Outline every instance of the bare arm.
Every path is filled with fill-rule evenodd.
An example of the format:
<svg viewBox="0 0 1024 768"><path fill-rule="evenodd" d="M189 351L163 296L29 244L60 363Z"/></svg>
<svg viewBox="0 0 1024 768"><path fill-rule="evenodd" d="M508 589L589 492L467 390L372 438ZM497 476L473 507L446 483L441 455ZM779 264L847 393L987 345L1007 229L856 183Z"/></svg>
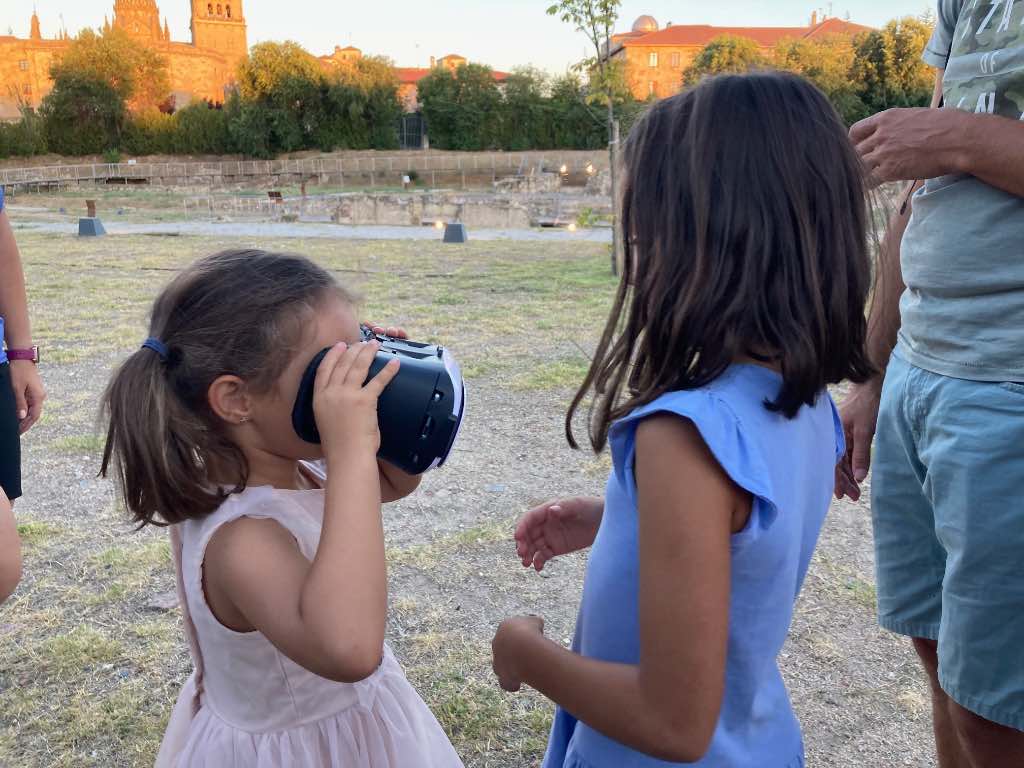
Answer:
<svg viewBox="0 0 1024 768"><path fill-rule="evenodd" d="M869 313L867 351L872 362L883 375L892 351L895 347L900 324L899 301L905 289L900 262L901 244L912 213L912 195L921 186L921 182L916 182L905 191L906 203L891 216L883 239L880 245L877 266L877 279ZM944 71L938 70L936 77L931 106L936 109L941 104Z"/></svg>
<svg viewBox="0 0 1024 768"><path fill-rule="evenodd" d="M953 153L953 166L959 172L973 175L990 185L1016 196L1024 197L1024 121L986 114L976 115L965 113L966 118L963 122L963 132Z"/></svg>
<svg viewBox="0 0 1024 768"><path fill-rule="evenodd" d="M420 485L422 477L410 475L384 461L377 462L380 479L382 503L389 503L399 500L413 493Z"/></svg>
<svg viewBox="0 0 1024 768"><path fill-rule="evenodd" d="M634 665L609 663L577 655L529 630L528 620L510 619L511 631L500 630L495 639L495 668L504 687L514 689L519 681L530 685L598 731L637 750L666 760L694 762L706 752L718 721L724 693L730 583L730 536L737 514L749 515L750 499L723 472L693 426L671 415L645 420L638 429L636 474L639 491L640 546L640 664Z"/></svg>
<svg viewBox="0 0 1024 768"><path fill-rule="evenodd" d="M4 320L6 343L9 348L27 349L32 343L24 275L19 251L6 212L0 210L0 315ZM29 361L11 361L11 380L14 391L20 432L25 433L39 418L45 398L45 391L39 377L35 364Z"/></svg>
<svg viewBox="0 0 1024 768"><path fill-rule="evenodd" d="M4 492L0 488L0 605L15 591L22 575L22 563L20 542L11 505Z"/></svg>
<svg viewBox="0 0 1024 768"><path fill-rule="evenodd" d="M8 346L22 349L31 345L31 332L29 320L24 276L20 255L6 211L0 211L0 315L5 319L5 335Z"/></svg>
<svg viewBox="0 0 1024 768"><path fill-rule="evenodd" d="M938 109L943 71L939 69L932 108L890 109L857 123L851 130L851 138L878 182L934 178L955 173L970 174L993 186L1011 194L1024 197L1024 121L1000 116L973 113L953 108Z"/></svg>
<svg viewBox="0 0 1024 768"><path fill-rule="evenodd" d="M879 250L876 267L877 275L869 313L866 346L868 354L879 374L863 384L853 385L842 404L841 415L848 450L837 466L835 493L838 499L847 496L857 501L861 494L860 483L866 479L870 466L872 443L876 428L884 374L896 342L901 321L899 303L905 288L901 268L901 244L912 213L912 195L922 184L916 181L903 192L900 200L901 206L891 216ZM938 71L933 96L931 113L953 111L936 109L941 104L943 71ZM851 128L851 136L855 141L863 132L864 122ZM861 141L857 149L862 152L875 145ZM865 163L870 167L874 161L866 156Z"/></svg>
<svg viewBox="0 0 1024 768"><path fill-rule="evenodd" d="M312 563L303 556L290 533L276 521L244 518L221 527L210 541L204 563L206 590L224 597L243 622L236 630L257 629L292 660L320 676L343 682L359 681L373 673L382 660L387 606L387 583L381 508L381 487L375 455L379 445L375 401L399 368L395 360L363 387L378 344L354 346L344 355L332 348L318 370L315 401L328 463L324 520L318 549Z"/></svg>

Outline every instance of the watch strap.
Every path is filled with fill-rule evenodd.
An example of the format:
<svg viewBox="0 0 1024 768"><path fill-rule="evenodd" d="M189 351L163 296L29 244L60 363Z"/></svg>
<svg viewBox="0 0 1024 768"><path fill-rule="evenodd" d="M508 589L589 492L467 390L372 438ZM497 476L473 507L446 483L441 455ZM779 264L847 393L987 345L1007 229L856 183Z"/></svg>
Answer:
<svg viewBox="0 0 1024 768"><path fill-rule="evenodd" d="M39 363L39 350L38 346L33 346L27 349L9 348L6 351L7 360L16 361L30 361L34 363Z"/></svg>

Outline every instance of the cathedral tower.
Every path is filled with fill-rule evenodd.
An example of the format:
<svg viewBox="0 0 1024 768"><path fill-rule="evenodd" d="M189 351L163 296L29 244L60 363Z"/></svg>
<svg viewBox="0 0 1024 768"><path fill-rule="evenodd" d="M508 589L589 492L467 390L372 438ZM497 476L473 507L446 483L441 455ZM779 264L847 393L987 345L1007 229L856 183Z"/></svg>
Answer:
<svg viewBox="0 0 1024 768"><path fill-rule="evenodd" d="M192 0L192 16L191 25L193 45L199 49L217 52L226 57L230 69L228 78L234 81L237 64L248 56L247 33L241 0L221 0L217 3L206 0Z"/></svg>
<svg viewBox="0 0 1024 768"><path fill-rule="evenodd" d="M156 0L115 0L113 26L126 32L133 37L148 41L162 41L163 37Z"/></svg>

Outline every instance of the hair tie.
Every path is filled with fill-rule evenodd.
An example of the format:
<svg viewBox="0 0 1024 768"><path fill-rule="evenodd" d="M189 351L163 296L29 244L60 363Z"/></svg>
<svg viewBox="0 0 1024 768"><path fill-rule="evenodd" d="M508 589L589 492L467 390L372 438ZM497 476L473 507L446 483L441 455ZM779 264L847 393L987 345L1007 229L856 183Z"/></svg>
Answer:
<svg viewBox="0 0 1024 768"><path fill-rule="evenodd" d="M167 362L169 355L168 347L162 342L154 337L150 337L143 343L141 348L147 348L156 352L163 362Z"/></svg>

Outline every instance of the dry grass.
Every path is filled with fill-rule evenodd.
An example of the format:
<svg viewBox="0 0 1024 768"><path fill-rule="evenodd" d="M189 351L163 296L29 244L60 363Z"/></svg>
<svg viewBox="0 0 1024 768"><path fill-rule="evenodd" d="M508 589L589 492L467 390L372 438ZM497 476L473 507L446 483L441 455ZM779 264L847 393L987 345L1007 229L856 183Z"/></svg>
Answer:
<svg viewBox="0 0 1024 768"><path fill-rule="evenodd" d="M599 492L610 467L608 458L566 452L561 427L565 404L582 375L614 292L605 247L586 243L476 242L457 248L429 242L368 242L290 239L259 241L181 237L113 237L93 240L19 232L30 287L35 330L46 356L45 375L51 397L44 418L25 442L26 496L16 509L25 549L25 579L14 597L0 608L0 767L124 768L151 765L176 694L191 668L177 613L159 607L174 585L165 535L158 531L131 532L107 483L96 479L100 446L95 407L110 370L146 336L146 310L159 288L190 260L221 248L254 246L308 254L365 297L364 318L404 325L414 337L436 339L452 347L470 380L471 418L449 467L430 476L416 495L385 510L392 599L389 638L411 681L437 715L469 768L525 768L539 763L553 710L533 692L510 697L498 691L490 671L489 642L495 624L510 613L541 612L554 639L569 641L584 567L582 557L558 559L540 577L519 567L508 540L513 520L525 507L554 496ZM809 576L782 663L808 742L808 765L875 767L930 765L926 691L906 644L876 630L866 509L837 504ZM168 201L138 198L131 204L149 210Z"/></svg>
<svg viewBox="0 0 1024 768"><path fill-rule="evenodd" d="M96 427L96 405L110 368L146 335L146 312L157 290L179 269L202 254L251 243L182 237L116 237L94 240L22 232L18 234L31 290L34 330L46 353L45 375L52 395L43 421L27 440L26 475L48 491L19 504L19 529L25 546L26 578L13 598L0 611L0 765L34 768L45 766L136 766L151 764L175 696L189 666L176 612L152 609L153 598L174 589L167 541L160 532L130 533L107 485L93 481L103 443ZM364 297L364 316L405 325L414 336L442 340L455 350L471 379L482 384L512 380L514 391L526 397L573 386L579 372L580 351L553 328L598 328L613 287L602 246L475 243L458 249L422 242L345 242L287 240L259 243L262 247L302 253L316 259ZM471 766L531 765L544 749L551 708L537 696L507 697L492 682L484 624L475 637L411 589L396 592L396 623L415 621L415 627L392 638L410 676ZM412 577L473 589L477 557L511 534L510 510L502 510L493 518L388 550L392 567Z"/></svg>

